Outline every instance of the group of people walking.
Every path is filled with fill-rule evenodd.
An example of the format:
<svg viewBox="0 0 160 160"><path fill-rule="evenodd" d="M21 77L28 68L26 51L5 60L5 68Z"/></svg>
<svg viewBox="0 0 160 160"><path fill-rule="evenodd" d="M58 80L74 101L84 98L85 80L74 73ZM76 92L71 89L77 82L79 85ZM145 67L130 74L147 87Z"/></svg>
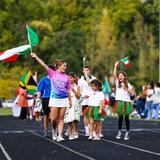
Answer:
<svg viewBox="0 0 160 160"><path fill-rule="evenodd" d="M54 65L54 69L46 65L35 53L31 53L31 55L45 70L48 75L42 78L38 84L37 93L37 102L41 99L44 113L44 136L47 136L48 130L48 122L50 117L52 132L52 139L58 142L64 141L63 134L64 123L67 123L67 128L69 135L69 140L72 140L78 138L78 132L77 128L80 117L82 113L83 115L84 124L85 130L85 136L88 136L88 140L99 140L103 136L101 132L102 130L102 122L107 115L104 109L104 100L105 98L102 89L102 83L95 77L91 75L91 71L89 66L84 66L83 70L83 74L81 78L77 81L75 72L65 73L67 67L67 63L63 60L57 60ZM121 131L122 127L123 117L125 117L126 127L126 133L123 140L129 140L129 129L130 125L129 120L129 114L133 111L133 107L130 99L130 95L133 90L131 85L128 81L126 73L122 71L117 74L117 67L120 63L116 61L114 69L114 75L116 86L116 102L113 108L113 112L117 113L119 117L118 124L119 131L116 137L117 139L121 139Z"/></svg>

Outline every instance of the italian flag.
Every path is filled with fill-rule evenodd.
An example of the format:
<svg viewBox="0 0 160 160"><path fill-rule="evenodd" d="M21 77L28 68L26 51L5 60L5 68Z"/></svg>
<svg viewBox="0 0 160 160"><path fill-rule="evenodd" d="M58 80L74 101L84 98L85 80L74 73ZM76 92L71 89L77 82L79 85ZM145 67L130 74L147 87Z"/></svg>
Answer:
<svg viewBox="0 0 160 160"><path fill-rule="evenodd" d="M16 61L19 56L25 54L30 53L30 45L24 45L11 49L7 50L3 52L0 52L0 61L8 62L12 62Z"/></svg>
<svg viewBox="0 0 160 160"><path fill-rule="evenodd" d="M28 45L24 45L11 49L7 50L3 52L0 52L0 61L9 62L13 62L17 60L20 55L26 54L31 52L33 47L37 46L39 42L38 36L37 35L30 27L26 26L28 35L28 39L29 43Z"/></svg>
<svg viewBox="0 0 160 160"><path fill-rule="evenodd" d="M124 63L126 68L129 68L129 61L128 57L126 57L119 60L119 61Z"/></svg>

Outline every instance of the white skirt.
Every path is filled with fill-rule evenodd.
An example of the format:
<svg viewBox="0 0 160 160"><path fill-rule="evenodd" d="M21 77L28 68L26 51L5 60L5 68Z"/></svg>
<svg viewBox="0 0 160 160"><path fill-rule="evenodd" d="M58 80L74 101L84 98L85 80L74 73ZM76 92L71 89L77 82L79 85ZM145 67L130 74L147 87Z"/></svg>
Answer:
<svg viewBox="0 0 160 160"><path fill-rule="evenodd" d="M59 108L64 107L68 107L69 105L69 99L67 98L60 99L50 98L49 103L49 107L58 107Z"/></svg>

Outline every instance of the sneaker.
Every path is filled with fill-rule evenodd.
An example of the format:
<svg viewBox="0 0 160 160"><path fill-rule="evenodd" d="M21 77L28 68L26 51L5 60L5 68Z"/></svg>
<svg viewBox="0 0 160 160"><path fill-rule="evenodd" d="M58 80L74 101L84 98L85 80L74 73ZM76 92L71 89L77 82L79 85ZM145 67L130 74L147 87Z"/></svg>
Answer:
<svg viewBox="0 0 160 160"><path fill-rule="evenodd" d="M59 135L57 138L57 142L60 142L66 140L61 136L63 135Z"/></svg>
<svg viewBox="0 0 160 160"><path fill-rule="evenodd" d="M77 132L74 134L74 138L77 139L79 136Z"/></svg>
<svg viewBox="0 0 160 160"><path fill-rule="evenodd" d="M116 137L116 139L121 139L121 131L118 131L118 133Z"/></svg>
<svg viewBox="0 0 160 160"><path fill-rule="evenodd" d="M92 139L94 140L100 140L100 137L97 136Z"/></svg>
<svg viewBox="0 0 160 160"><path fill-rule="evenodd" d="M69 140L73 140L74 138L74 136L69 136Z"/></svg>
<svg viewBox="0 0 160 160"><path fill-rule="evenodd" d="M88 140L92 140L94 138L91 136L89 136Z"/></svg>
<svg viewBox="0 0 160 160"><path fill-rule="evenodd" d="M57 140L57 131L53 129L52 130L52 138L54 141Z"/></svg>
<svg viewBox="0 0 160 160"><path fill-rule="evenodd" d="M129 140L129 132L126 132L125 135L124 140Z"/></svg>
<svg viewBox="0 0 160 160"><path fill-rule="evenodd" d="M85 133L85 136L89 136L89 133Z"/></svg>
<svg viewBox="0 0 160 160"><path fill-rule="evenodd" d="M105 136L101 133L99 135L100 138Z"/></svg>
<svg viewBox="0 0 160 160"><path fill-rule="evenodd" d="M47 131L44 131L44 137L48 137L48 135Z"/></svg>
<svg viewBox="0 0 160 160"><path fill-rule="evenodd" d="M96 137L97 136L95 131L93 131L93 137Z"/></svg>

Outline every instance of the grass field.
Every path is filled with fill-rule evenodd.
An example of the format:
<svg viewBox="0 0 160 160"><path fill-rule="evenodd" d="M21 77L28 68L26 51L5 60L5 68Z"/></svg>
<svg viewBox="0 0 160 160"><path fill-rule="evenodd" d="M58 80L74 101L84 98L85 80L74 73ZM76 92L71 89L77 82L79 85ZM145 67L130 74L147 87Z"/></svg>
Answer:
<svg viewBox="0 0 160 160"><path fill-rule="evenodd" d="M0 115L12 115L12 111L11 108L0 108Z"/></svg>

